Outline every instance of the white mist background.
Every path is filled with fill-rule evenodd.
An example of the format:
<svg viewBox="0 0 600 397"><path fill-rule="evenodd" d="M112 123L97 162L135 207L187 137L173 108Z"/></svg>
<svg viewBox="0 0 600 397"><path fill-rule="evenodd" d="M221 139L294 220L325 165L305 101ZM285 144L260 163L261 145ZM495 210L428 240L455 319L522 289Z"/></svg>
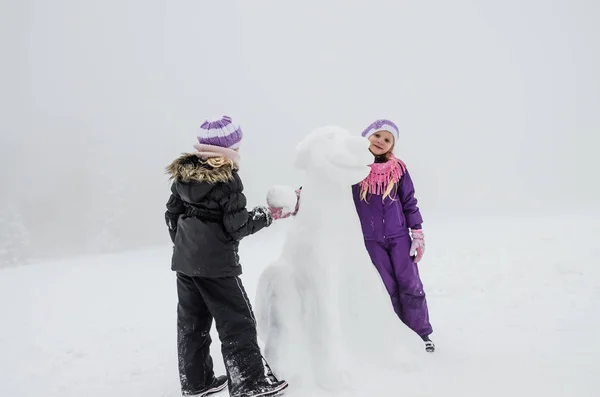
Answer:
<svg viewBox="0 0 600 397"><path fill-rule="evenodd" d="M425 220L424 227L443 217L475 217L493 215L526 216L534 212L552 215L600 206L600 189L595 179L600 163L597 156L600 127L600 4L594 1L400 1L356 1L344 0L290 2L111 0L100 2L73 0L0 0L1 87L0 148L0 242L23 258L59 257L169 243L162 215L170 189L163 168L181 152L192 150L198 127L205 118L229 115L244 128L242 175L250 205L263 204L266 191L271 184L302 184L301 175L292 168L294 145L312 129L324 124L339 124L358 134L375 118L390 118L398 124L401 136L396 152L409 166Z"/></svg>

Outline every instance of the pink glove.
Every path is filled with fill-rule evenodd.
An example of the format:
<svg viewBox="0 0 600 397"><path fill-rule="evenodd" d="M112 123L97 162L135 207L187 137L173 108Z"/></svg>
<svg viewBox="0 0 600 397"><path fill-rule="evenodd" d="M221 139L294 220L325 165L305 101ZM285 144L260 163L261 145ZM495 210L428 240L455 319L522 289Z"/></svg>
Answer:
<svg viewBox="0 0 600 397"><path fill-rule="evenodd" d="M283 213L283 209L281 208L269 207L269 209L274 220L284 219L292 215L292 213Z"/></svg>
<svg viewBox="0 0 600 397"><path fill-rule="evenodd" d="M424 254L425 248L424 238L422 230L411 230L412 241L410 249L410 256L414 257L414 262L417 263L421 260Z"/></svg>
<svg viewBox="0 0 600 397"><path fill-rule="evenodd" d="M294 192L296 192L297 200L296 206L294 212L291 214L295 216L298 212L299 208L300 196L302 189L302 187L301 187Z"/></svg>

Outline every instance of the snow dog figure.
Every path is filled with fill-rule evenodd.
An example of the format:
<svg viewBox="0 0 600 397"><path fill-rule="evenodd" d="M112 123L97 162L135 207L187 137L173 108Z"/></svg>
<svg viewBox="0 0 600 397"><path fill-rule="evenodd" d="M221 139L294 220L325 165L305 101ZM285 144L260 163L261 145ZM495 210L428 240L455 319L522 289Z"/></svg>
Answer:
<svg viewBox="0 0 600 397"><path fill-rule="evenodd" d="M336 126L325 126L315 130L304 138L296 148L295 166L305 172L298 214L292 220L280 257L260 274L256 292L255 307L259 337L265 345L264 352L276 375L284 377L293 385L314 385L328 390L347 389L358 383L372 382L383 369L392 370L398 377L398 364L405 369L414 365L420 346L408 328L397 319L382 281L371 261L365 247L351 192L351 186L361 181L369 174L372 157L368 150L369 143L366 138L352 135L344 129ZM291 187L278 185L277 189L288 188L291 192L278 192L283 196L295 196Z"/></svg>

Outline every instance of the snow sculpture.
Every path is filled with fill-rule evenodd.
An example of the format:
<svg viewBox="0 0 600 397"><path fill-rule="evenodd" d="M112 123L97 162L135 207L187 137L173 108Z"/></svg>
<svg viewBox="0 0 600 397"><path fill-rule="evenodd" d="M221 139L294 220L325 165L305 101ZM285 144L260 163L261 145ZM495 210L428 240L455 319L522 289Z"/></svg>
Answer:
<svg viewBox="0 0 600 397"><path fill-rule="evenodd" d="M368 175L373 158L369 152L367 139L352 135L341 127L327 126L315 130L299 143L296 149L295 166L306 172L301 196L299 212L292 221L279 259L269 265L259 277L255 305L259 337L265 344L265 356L275 373L296 386L312 384L329 390L347 389L355 383L374 382L373 376L385 369L393 372L413 364L417 354L422 354L420 342L396 316L384 286L366 251L351 192L351 185L359 182ZM290 197L294 189L277 186L268 194L279 197Z"/></svg>

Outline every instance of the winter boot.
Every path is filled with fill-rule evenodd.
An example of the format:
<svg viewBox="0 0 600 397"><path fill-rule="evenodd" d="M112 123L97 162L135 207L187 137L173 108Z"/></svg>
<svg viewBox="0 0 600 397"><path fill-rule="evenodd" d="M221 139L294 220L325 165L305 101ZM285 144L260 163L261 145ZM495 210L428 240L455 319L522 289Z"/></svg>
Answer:
<svg viewBox="0 0 600 397"><path fill-rule="evenodd" d="M426 352L433 353L435 350L435 344L431 340L428 335L420 337L422 338L422 339L425 343L425 348Z"/></svg>
<svg viewBox="0 0 600 397"><path fill-rule="evenodd" d="M239 397L271 397L280 396L288 386L288 384L285 380L281 380L273 383L269 382L268 384L262 385L257 387L253 390L243 394Z"/></svg>
<svg viewBox="0 0 600 397"><path fill-rule="evenodd" d="M226 388L228 381L226 376L222 375L223 376L215 377L210 385L203 389L198 393L188 397L205 397L213 394L223 390Z"/></svg>

